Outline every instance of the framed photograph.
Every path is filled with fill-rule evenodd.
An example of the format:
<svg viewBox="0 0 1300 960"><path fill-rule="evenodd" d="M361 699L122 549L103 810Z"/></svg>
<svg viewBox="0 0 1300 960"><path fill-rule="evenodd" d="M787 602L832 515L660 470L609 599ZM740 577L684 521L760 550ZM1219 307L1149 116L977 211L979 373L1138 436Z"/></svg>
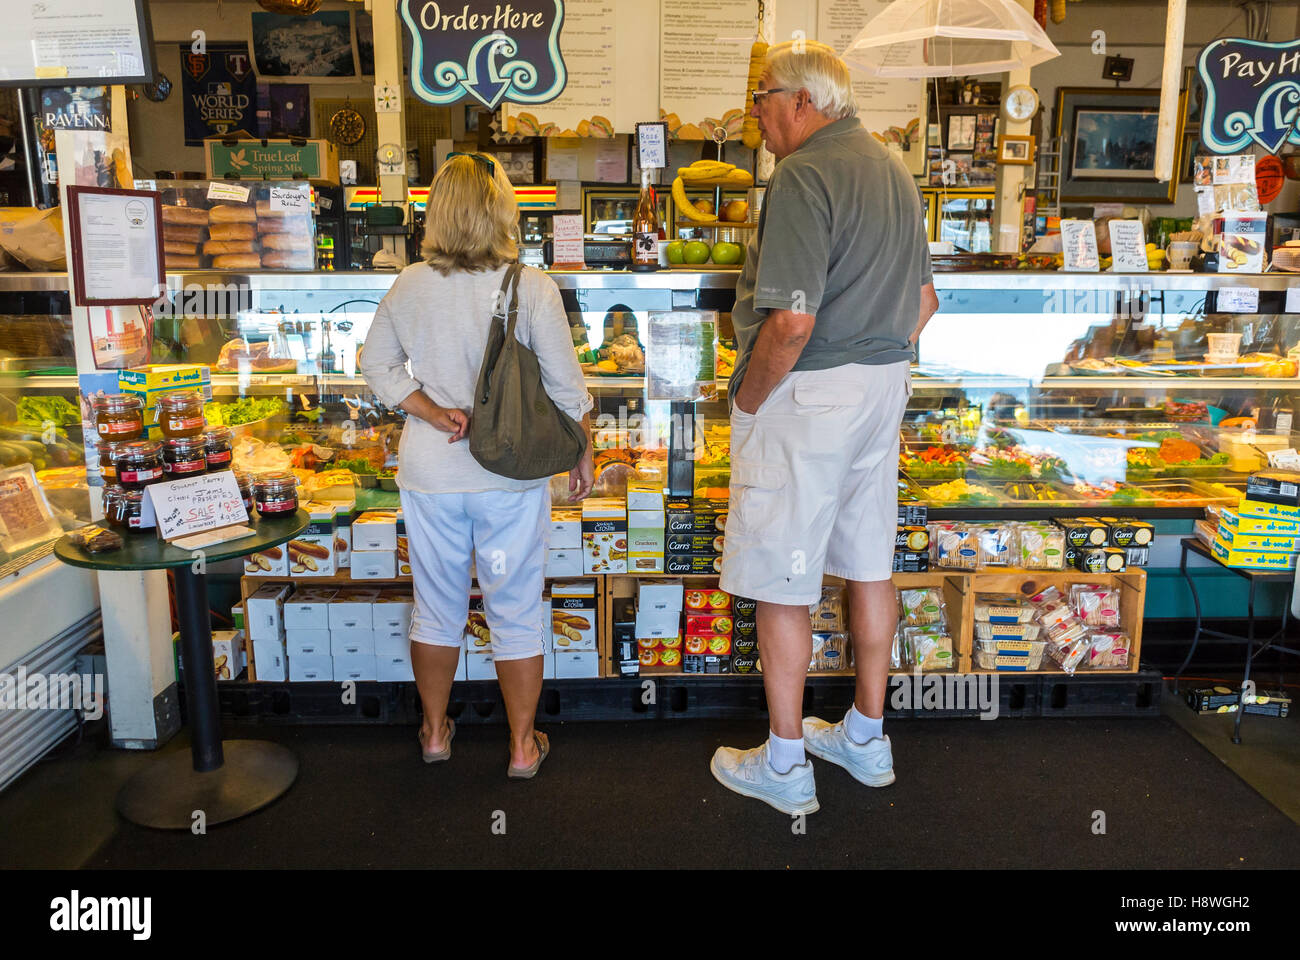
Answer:
<svg viewBox="0 0 1300 960"><path fill-rule="evenodd" d="M253 10L251 14L251 44L256 74L263 79L282 78L324 80L350 80L358 77L358 66L353 39L352 11L346 10L320 11L305 17Z"/></svg>
<svg viewBox="0 0 1300 960"><path fill-rule="evenodd" d="M166 288L165 263L162 235L161 196L159 192L71 185L67 188L68 214L72 254L69 272L72 278L74 304L81 306L145 305L154 303Z"/></svg>
<svg viewBox="0 0 1300 960"><path fill-rule="evenodd" d="M1200 137L1200 124L1193 125L1189 124L1186 128L1182 138L1180 172L1179 183L1193 183L1195 179L1196 156L1199 151Z"/></svg>
<svg viewBox="0 0 1300 960"><path fill-rule="evenodd" d="M1055 136L1064 136L1066 153L1061 188L1062 202L1095 202L1172 203L1176 199L1187 104L1187 90L1180 92L1176 138L1175 175L1166 183L1156 180L1154 169L1160 90L1096 88L1059 88L1055 114Z"/></svg>
<svg viewBox="0 0 1300 960"><path fill-rule="evenodd" d="M1022 165L1029 166L1033 165L1035 141L1033 135L1004 135L999 138L998 144L997 163L1002 164Z"/></svg>
<svg viewBox="0 0 1300 960"><path fill-rule="evenodd" d="M975 143L975 116L970 114L964 115L953 115L949 117L947 151L970 151L974 149Z"/></svg>

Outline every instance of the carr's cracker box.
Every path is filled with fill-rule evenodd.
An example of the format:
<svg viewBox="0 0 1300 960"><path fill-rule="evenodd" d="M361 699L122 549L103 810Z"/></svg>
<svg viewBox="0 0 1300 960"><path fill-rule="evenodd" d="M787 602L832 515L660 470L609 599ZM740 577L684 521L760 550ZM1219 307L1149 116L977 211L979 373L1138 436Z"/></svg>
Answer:
<svg viewBox="0 0 1300 960"><path fill-rule="evenodd" d="M582 505L582 544L584 555L584 574L609 573L627 573L628 521L625 503L622 499L610 498L587 499Z"/></svg>
<svg viewBox="0 0 1300 960"><path fill-rule="evenodd" d="M1219 527L1235 534L1269 534L1283 536L1300 536L1300 521L1263 516L1250 516L1224 507L1219 513Z"/></svg>
<svg viewBox="0 0 1300 960"><path fill-rule="evenodd" d="M593 581L555 582L551 590L551 627L555 651L595 651L597 647L597 616L596 585Z"/></svg>
<svg viewBox="0 0 1300 960"><path fill-rule="evenodd" d="M1195 688L1186 695L1189 706L1198 713L1230 713L1236 711L1240 692L1224 685L1212 687ZM1259 689L1254 696L1244 697L1244 713L1267 715L1283 718L1288 717L1291 700L1290 696L1283 691L1267 690Z"/></svg>
<svg viewBox="0 0 1300 960"><path fill-rule="evenodd" d="M723 534L705 533L682 534L669 532L665 536L665 553L670 556L717 556L723 554L725 538Z"/></svg>
<svg viewBox="0 0 1300 960"><path fill-rule="evenodd" d="M310 501L300 505L310 516L309 525L300 535L286 544L288 555L290 575L296 577L330 577L336 573L335 554L335 509L332 503Z"/></svg>
<svg viewBox="0 0 1300 960"><path fill-rule="evenodd" d="M673 575L706 575L721 574L723 557L717 555L695 556L670 555L665 558L664 572Z"/></svg>
<svg viewBox="0 0 1300 960"><path fill-rule="evenodd" d="M1147 547L1154 541L1154 526L1148 522L1129 518L1099 517L1098 521L1109 527L1109 544L1118 548Z"/></svg>
<svg viewBox="0 0 1300 960"><path fill-rule="evenodd" d="M1064 530L1066 539L1066 546L1078 548L1087 547L1104 547L1109 545L1109 527L1095 518L1081 517L1077 518L1053 518L1053 522Z"/></svg>
<svg viewBox="0 0 1300 960"><path fill-rule="evenodd" d="M715 536L724 532L729 509L729 501L725 499L691 498L671 498L665 502L665 512L667 516L666 529L666 536L683 535L708 535Z"/></svg>

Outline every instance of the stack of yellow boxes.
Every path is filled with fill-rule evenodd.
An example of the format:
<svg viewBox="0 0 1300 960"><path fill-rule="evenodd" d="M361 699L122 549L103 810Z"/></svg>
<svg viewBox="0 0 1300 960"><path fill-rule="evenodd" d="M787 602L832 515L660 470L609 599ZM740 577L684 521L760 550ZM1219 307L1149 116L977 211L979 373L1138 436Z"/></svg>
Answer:
<svg viewBox="0 0 1300 960"><path fill-rule="evenodd" d="M1295 568L1300 544L1300 474L1271 470L1252 475L1248 480L1246 496L1234 509L1220 509L1212 549L1216 558L1226 566L1263 570L1289 570Z"/></svg>

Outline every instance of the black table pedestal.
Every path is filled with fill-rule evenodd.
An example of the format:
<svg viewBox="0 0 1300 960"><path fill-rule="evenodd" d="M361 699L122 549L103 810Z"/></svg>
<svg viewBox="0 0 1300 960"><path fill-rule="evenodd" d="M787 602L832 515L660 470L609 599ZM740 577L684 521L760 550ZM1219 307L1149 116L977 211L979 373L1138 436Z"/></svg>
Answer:
<svg viewBox="0 0 1300 960"><path fill-rule="evenodd" d="M207 826L229 821L262 808L286 792L297 777L298 760L290 750L273 743L245 740L222 742L205 576L188 566L174 567L176 604L180 630L180 652L187 694L187 715L192 737L191 757L179 753L157 761L128 781L117 797L117 809L124 818L139 825L162 829L189 829L198 821L197 812Z"/></svg>

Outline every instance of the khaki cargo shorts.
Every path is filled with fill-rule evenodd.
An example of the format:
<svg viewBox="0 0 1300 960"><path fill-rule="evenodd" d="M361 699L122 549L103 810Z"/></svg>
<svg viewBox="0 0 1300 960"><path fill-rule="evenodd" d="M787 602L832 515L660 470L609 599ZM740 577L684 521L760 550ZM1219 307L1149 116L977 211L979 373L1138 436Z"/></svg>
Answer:
<svg viewBox="0 0 1300 960"><path fill-rule="evenodd" d="M772 603L802 605L818 601L824 573L857 581L890 580L897 516L897 480L900 424L911 390L910 365L906 361L883 365L850 364L826 370L792 372L784 377L754 415L733 408L731 419L731 472L730 501L720 587L730 593Z"/></svg>

